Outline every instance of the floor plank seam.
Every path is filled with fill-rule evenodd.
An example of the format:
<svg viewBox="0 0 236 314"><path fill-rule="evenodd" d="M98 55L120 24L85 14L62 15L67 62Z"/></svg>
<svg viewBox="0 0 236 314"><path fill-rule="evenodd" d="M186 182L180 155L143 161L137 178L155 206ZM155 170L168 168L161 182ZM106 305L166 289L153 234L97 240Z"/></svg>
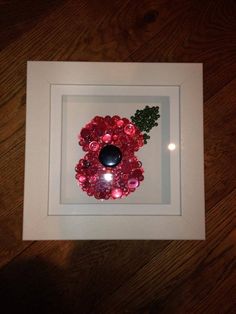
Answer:
<svg viewBox="0 0 236 314"><path fill-rule="evenodd" d="M34 241L31 243L21 251L12 258L12 259L2 266L1 265L0 272L4 269L6 268L13 262L22 254L34 244L38 241Z"/></svg>

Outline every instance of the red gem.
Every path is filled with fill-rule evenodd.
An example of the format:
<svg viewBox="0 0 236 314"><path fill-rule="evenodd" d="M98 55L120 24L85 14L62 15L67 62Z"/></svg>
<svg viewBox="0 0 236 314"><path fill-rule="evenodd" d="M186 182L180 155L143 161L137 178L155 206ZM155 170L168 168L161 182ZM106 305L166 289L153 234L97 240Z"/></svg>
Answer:
<svg viewBox="0 0 236 314"><path fill-rule="evenodd" d="M87 160L83 160L83 166L84 168L88 168L90 166L90 162Z"/></svg>
<svg viewBox="0 0 236 314"><path fill-rule="evenodd" d="M128 135L133 136L134 135L136 131L134 125L132 124L127 124L124 128L124 132Z"/></svg>
<svg viewBox="0 0 236 314"><path fill-rule="evenodd" d="M102 138L102 139L104 143L108 143L111 142L112 137L111 136L111 135L107 133L108 134L105 134Z"/></svg>
<svg viewBox="0 0 236 314"><path fill-rule="evenodd" d="M89 124L86 124L85 128L89 130L92 130L93 128L93 124L91 123L87 123Z"/></svg>
<svg viewBox="0 0 236 314"><path fill-rule="evenodd" d="M101 124L94 126L94 135L99 137L103 135L105 133L106 127L105 125Z"/></svg>
<svg viewBox="0 0 236 314"><path fill-rule="evenodd" d="M106 116L105 117L105 122L108 124L110 124L112 120L112 118L108 115Z"/></svg>
<svg viewBox="0 0 236 314"><path fill-rule="evenodd" d="M90 183L92 183L96 182L98 178L97 175L93 175L95 176L91 176L89 180Z"/></svg>
<svg viewBox="0 0 236 314"><path fill-rule="evenodd" d="M124 124L127 124L131 122L126 118L121 119L123 120Z"/></svg>
<svg viewBox="0 0 236 314"><path fill-rule="evenodd" d="M84 151L89 151L89 149L88 145L84 145L83 148Z"/></svg>
<svg viewBox="0 0 236 314"><path fill-rule="evenodd" d="M139 169L137 169L132 172L132 177L138 178L142 175L142 171Z"/></svg>
<svg viewBox="0 0 236 314"><path fill-rule="evenodd" d="M114 129L110 128L108 130L107 128L106 134L112 135L113 134L113 130Z"/></svg>
<svg viewBox="0 0 236 314"><path fill-rule="evenodd" d="M116 123L119 119L120 121L120 117L117 115L116 115L112 117L113 122Z"/></svg>
<svg viewBox="0 0 236 314"><path fill-rule="evenodd" d="M85 144L85 141L82 137L79 141L79 145L82 146Z"/></svg>
<svg viewBox="0 0 236 314"><path fill-rule="evenodd" d="M139 177L139 181L143 181L144 180L144 176L142 175L140 176Z"/></svg>
<svg viewBox="0 0 236 314"><path fill-rule="evenodd" d="M89 130L85 128L82 129L80 134L82 138L87 139L90 135L91 134Z"/></svg>
<svg viewBox="0 0 236 314"><path fill-rule="evenodd" d="M128 174L123 174L122 177L125 181L128 180L129 177Z"/></svg>
<svg viewBox="0 0 236 314"><path fill-rule="evenodd" d="M124 121L123 120L119 120L115 122L117 123L116 124L118 128L119 128L123 127L124 123Z"/></svg>
<svg viewBox="0 0 236 314"><path fill-rule="evenodd" d="M139 164L138 161L134 161L133 163L132 161L132 167L135 168L139 168Z"/></svg>
<svg viewBox="0 0 236 314"><path fill-rule="evenodd" d="M144 140L139 138L137 141L137 142L140 148L141 147L144 145Z"/></svg>
<svg viewBox="0 0 236 314"><path fill-rule="evenodd" d="M103 121L104 118L99 116L95 116L93 120L94 122L99 123L102 121Z"/></svg>

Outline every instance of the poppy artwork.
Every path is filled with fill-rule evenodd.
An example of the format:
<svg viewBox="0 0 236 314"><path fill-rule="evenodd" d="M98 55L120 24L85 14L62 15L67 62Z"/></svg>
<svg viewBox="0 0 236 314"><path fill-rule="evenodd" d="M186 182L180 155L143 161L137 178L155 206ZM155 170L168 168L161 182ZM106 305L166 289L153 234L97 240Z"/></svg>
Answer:
<svg viewBox="0 0 236 314"><path fill-rule="evenodd" d="M100 200L117 199L123 198L136 191L144 179L145 170L142 165L142 161L137 159L136 152L149 142L150 138L149 133L153 127L158 126L157 120L160 118L158 106L146 106L141 110L137 110L134 115L130 117L130 119L116 115L112 116L96 116L82 128L78 136L79 144L85 153L84 157L80 159L75 168L76 173L75 178L80 188L89 196Z"/></svg>
<svg viewBox="0 0 236 314"><path fill-rule="evenodd" d="M25 172L23 240L170 240L205 239L204 163L203 126L203 91L202 64L196 63L102 62L62 62L28 61L27 66L27 91Z"/></svg>

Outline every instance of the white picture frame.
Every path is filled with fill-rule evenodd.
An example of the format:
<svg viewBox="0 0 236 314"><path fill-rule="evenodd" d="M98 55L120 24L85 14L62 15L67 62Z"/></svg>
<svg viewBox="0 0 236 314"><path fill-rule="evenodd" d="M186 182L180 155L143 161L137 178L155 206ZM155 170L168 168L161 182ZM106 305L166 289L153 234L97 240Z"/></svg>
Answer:
<svg viewBox="0 0 236 314"><path fill-rule="evenodd" d="M25 181L23 235L23 240L74 239L205 239L204 182L203 163L203 109L202 64L172 63L111 63L89 62L45 62L29 61L27 67L26 153L25 158ZM98 103L97 108L105 114L107 106L103 108L101 104L108 99L119 97L120 103L128 100L133 103L132 96L138 104L138 96L145 102L168 97L170 104L170 128L169 141L177 147L170 155L170 201L165 202L163 196L160 202L148 201L155 191L149 195L145 194L153 185L146 180L140 198L131 197L129 202L122 200L116 203L87 200L77 196L72 177L72 166L75 155L81 148L74 144L76 126L72 117L83 112L83 119L78 124L78 132L87 118L86 111L89 106L87 102L83 107L81 97L92 97L93 103ZM163 124L152 137L154 144L160 134L165 135L165 128ZM162 178L166 179L167 175L163 171ZM162 162L158 171L164 167ZM162 144L168 145L162 138ZM161 194L166 191L162 187ZM144 157L152 152L148 151Z"/></svg>

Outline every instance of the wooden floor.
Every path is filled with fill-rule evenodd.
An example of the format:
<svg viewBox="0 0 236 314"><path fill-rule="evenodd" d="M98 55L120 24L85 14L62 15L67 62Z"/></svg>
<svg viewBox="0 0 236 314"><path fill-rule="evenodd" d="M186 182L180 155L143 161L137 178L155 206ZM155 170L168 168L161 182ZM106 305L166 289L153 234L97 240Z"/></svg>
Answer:
<svg viewBox="0 0 236 314"><path fill-rule="evenodd" d="M0 1L0 91L1 97L0 116L0 313L110 313L236 313L235 296L235 245L236 235L233 222L236 206L236 131L236 2L229 0L171 0L123 0L70 0L33 1L27 0ZM22 241L22 221L23 199L26 79L26 60L38 60L172 62L204 62L204 110L206 218L207 241L33 241Z"/></svg>

